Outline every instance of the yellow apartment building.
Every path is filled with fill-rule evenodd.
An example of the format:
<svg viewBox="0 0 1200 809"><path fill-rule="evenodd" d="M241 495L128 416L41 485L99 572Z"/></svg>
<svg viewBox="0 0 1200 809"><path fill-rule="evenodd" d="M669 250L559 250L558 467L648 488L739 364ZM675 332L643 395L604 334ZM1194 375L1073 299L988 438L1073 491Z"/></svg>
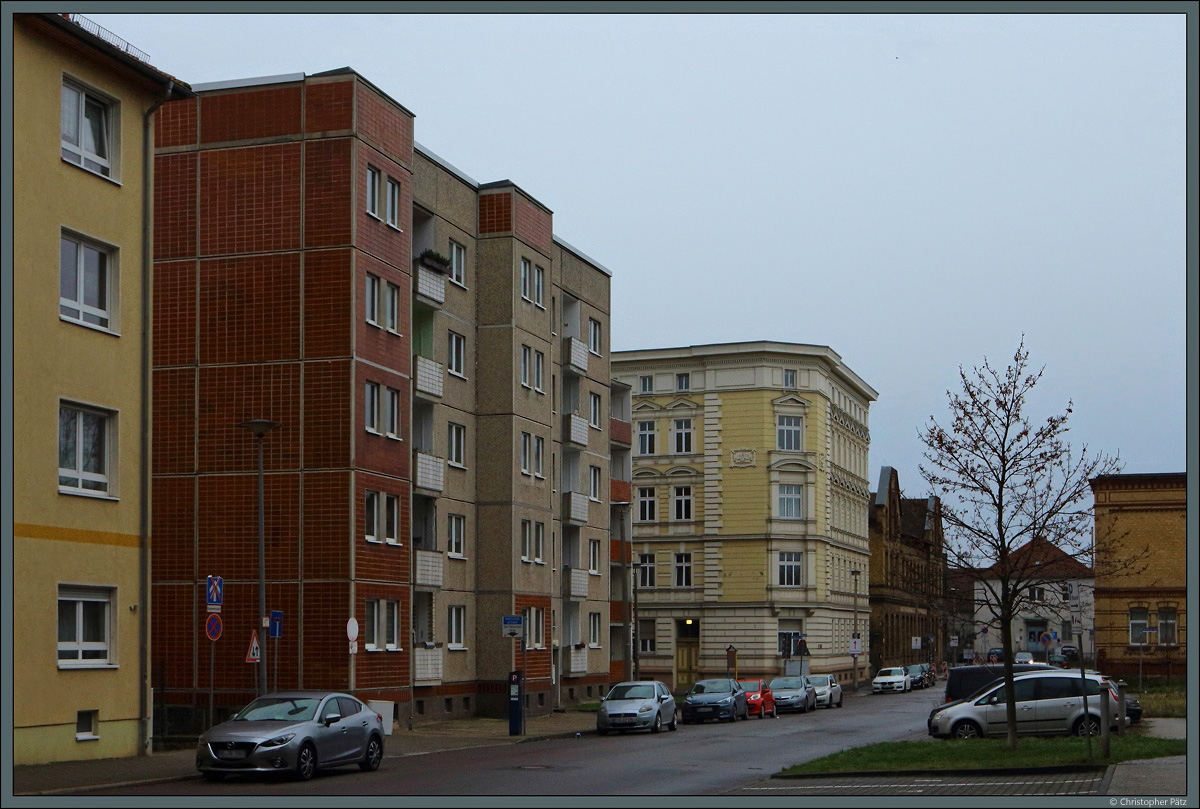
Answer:
<svg viewBox="0 0 1200 809"><path fill-rule="evenodd" d="M14 197L13 444L13 763L18 764L133 755L149 751L148 582L149 544L149 314L150 176L147 155L156 104L191 93L189 88L150 66L138 50L77 15L19 14L13 17Z"/></svg>
<svg viewBox="0 0 1200 809"><path fill-rule="evenodd" d="M705 676L773 676L784 672L787 659L806 656L809 671L852 677L851 638L859 635L858 675L866 675L869 571L868 510L869 406L878 393L845 365L837 353L825 346L761 341L612 352L613 377L632 387L632 553L635 570L637 661L641 677L660 679L680 689Z"/></svg>

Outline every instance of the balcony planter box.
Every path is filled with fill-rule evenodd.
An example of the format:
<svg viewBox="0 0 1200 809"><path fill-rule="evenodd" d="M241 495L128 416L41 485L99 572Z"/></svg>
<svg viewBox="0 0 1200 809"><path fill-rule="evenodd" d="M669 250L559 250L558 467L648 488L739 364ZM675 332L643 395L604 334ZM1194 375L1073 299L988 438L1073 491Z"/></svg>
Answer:
<svg viewBox="0 0 1200 809"><path fill-rule="evenodd" d="M418 261L425 266L431 269L444 274L448 272L450 265L450 260L434 250L427 249L418 256Z"/></svg>

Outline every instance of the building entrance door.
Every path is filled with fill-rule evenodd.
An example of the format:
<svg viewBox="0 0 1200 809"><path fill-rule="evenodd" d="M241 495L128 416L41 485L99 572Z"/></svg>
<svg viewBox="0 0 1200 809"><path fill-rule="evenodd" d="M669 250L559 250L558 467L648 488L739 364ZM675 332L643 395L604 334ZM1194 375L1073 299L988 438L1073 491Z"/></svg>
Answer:
<svg viewBox="0 0 1200 809"><path fill-rule="evenodd" d="M699 626L698 621L690 619L676 621L675 672L675 690L680 691L688 688L699 679L699 655L700 649Z"/></svg>

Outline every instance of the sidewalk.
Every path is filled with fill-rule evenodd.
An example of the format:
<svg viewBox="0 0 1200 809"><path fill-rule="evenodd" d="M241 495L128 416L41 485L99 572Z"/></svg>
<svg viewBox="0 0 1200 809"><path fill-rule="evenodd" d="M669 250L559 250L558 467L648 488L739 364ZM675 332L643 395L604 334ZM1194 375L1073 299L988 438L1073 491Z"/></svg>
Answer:
<svg viewBox="0 0 1200 809"><path fill-rule="evenodd" d="M200 778L194 766L194 748L126 758L16 766L12 770L12 794L16 796L55 795L102 787L110 788ZM411 730L397 729L385 741L385 758L422 755L451 750L593 734L595 730L595 714L584 712L560 712L527 719L525 736L509 736L508 720L487 718L462 719L419 726ZM1109 767L1104 782L1104 794L1137 796L1186 795L1186 756L1126 762ZM1143 722L1147 734L1166 738L1186 738L1186 718L1146 718Z"/></svg>

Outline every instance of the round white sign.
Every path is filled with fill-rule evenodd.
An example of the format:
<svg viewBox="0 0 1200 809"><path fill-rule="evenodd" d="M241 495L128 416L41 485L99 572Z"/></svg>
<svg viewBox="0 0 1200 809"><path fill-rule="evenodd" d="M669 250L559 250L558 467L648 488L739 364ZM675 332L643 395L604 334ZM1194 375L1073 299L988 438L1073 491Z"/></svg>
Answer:
<svg viewBox="0 0 1200 809"><path fill-rule="evenodd" d="M352 642L357 640L359 627L357 621L353 616L347 621L346 629L348 640Z"/></svg>

